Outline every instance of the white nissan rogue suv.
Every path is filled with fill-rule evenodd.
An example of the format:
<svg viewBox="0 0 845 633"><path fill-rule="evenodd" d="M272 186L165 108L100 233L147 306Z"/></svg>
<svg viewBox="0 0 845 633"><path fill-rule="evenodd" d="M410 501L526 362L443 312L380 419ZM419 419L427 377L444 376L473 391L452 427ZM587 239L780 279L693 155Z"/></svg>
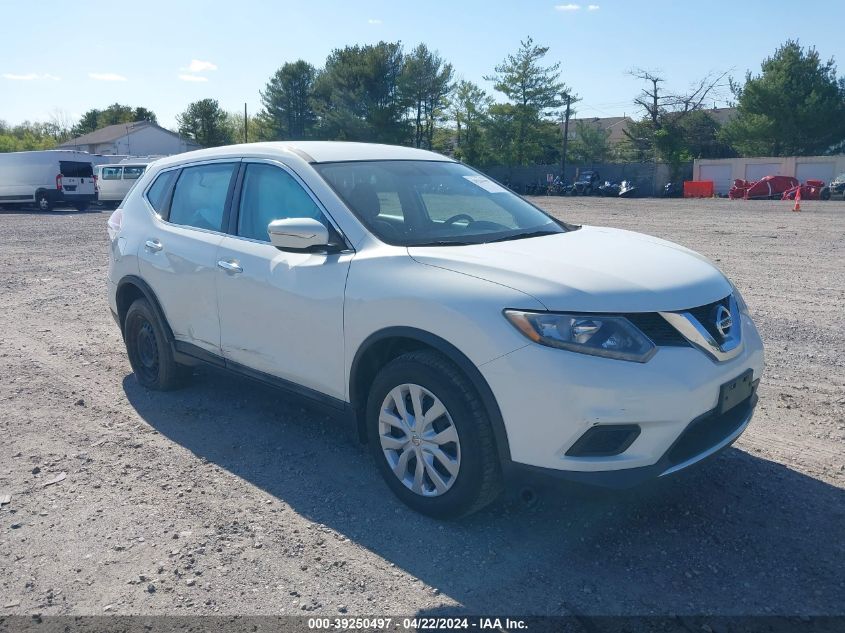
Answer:
<svg viewBox="0 0 845 633"><path fill-rule="evenodd" d="M676 472L728 447L749 425L764 361L762 342L740 294L711 261L681 246L630 231L562 223L475 170L436 153L402 147L342 142L283 142L229 146L178 155L153 162L109 220L110 250L109 297L136 378L147 389L171 389L179 384L188 366L204 362L276 385L350 415L392 492L413 509L439 518L477 511L496 497L506 479L522 472L621 488Z"/></svg>

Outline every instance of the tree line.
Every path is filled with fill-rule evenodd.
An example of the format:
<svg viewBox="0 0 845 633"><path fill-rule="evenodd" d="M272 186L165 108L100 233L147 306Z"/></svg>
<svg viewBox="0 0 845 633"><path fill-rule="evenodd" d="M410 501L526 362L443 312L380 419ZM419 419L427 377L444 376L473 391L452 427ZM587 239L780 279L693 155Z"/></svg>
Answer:
<svg viewBox="0 0 845 633"><path fill-rule="evenodd" d="M492 95L475 83L458 78L453 65L422 43L407 52L399 41L349 46L333 50L320 69L301 59L282 64L260 92L262 110L244 120L244 113L226 112L213 97L191 103L177 118L178 132L206 147L248 141L315 139L361 141L408 145L443 152L476 166L550 164L560 161L562 148L561 121L564 101L568 99L576 116L579 98L563 81L561 65L544 62L549 49L527 38L484 77L494 86ZM629 71L644 87L632 103L643 114L627 126L623 141L611 146L608 131L582 120L572 123L573 138L568 145L567 160L581 164L609 161L658 161L676 165L693 159L753 155L810 155L845 151L845 77L838 78L834 60L823 61L816 49L789 39L762 63L759 74L748 72L742 81L734 81L725 73L711 74L695 82L687 92L679 93L666 90L667 78L651 70L635 69ZM102 110L91 109L72 125L55 116L48 122L9 126L0 121L0 151L49 148L62 141L112 124L142 120L156 122L156 114L147 108L114 104ZM708 112L708 106L721 90L728 90L737 114L723 125Z"/></svg>

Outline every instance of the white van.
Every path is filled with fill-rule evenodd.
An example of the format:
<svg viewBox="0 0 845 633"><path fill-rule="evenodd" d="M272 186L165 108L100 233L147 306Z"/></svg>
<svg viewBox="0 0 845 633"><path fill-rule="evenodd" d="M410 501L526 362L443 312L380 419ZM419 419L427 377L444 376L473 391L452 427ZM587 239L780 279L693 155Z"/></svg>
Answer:
<svg viewBox="0 0 845 633"><path fill-rule="evenodd" d="M122 162L117 164L104 164L96 166L98 200L105 205L116 206L121 202L134 184L147 168L148 162Z"/></svg>
<svg viewBox="0 0 845 633"><path fill-rule="evenodd" d="M28 151L26 152L0 153L0 205L33 205L40 210L49 212L54 206L70 205L81 211L87 209L90 203L97 199L92 160L91 155L85 152L67 150Z"/></svg>

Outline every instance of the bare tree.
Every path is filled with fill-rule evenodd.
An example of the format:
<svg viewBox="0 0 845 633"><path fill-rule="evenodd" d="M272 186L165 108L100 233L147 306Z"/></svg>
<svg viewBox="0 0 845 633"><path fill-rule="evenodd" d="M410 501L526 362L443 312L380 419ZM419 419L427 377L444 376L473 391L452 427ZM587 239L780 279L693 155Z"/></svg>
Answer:
<svg viewBox="0 0 845 633"><path fill-rule="evenodd" d="M627 72L631 76L637 78L647 84L638 97L634 99L634 103L642 107L655 129L662 127L664 116L669 115L673 122L677 122L689 113L703 108L706 100L720 94L721 90L727 86L726 79L730 71L718 72L711 72L691 86L686 92L680 93L664 92L661 85L665 82L665 78L658 71L635 68Z"/></svg>

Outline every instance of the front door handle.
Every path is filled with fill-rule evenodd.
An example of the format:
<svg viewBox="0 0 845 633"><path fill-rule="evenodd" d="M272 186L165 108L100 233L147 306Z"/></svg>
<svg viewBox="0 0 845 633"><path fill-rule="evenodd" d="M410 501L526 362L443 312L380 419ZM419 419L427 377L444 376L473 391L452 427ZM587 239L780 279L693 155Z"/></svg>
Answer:
<svg viewBox="0 0 845 633"><path fill-rule="evenodd" d="M220 260L216 263L218 267L224 270L228 273L235 274L243 273L243 269L239 263L235 260Z"/></svg>
<svg viewBox="0 0 845 633"><path fill-rule="evenodd" d="M159 241L154 239L150 239L145 242L145 248L149 251L154 252L158 252L163 249L163 245Z"/></svg>

